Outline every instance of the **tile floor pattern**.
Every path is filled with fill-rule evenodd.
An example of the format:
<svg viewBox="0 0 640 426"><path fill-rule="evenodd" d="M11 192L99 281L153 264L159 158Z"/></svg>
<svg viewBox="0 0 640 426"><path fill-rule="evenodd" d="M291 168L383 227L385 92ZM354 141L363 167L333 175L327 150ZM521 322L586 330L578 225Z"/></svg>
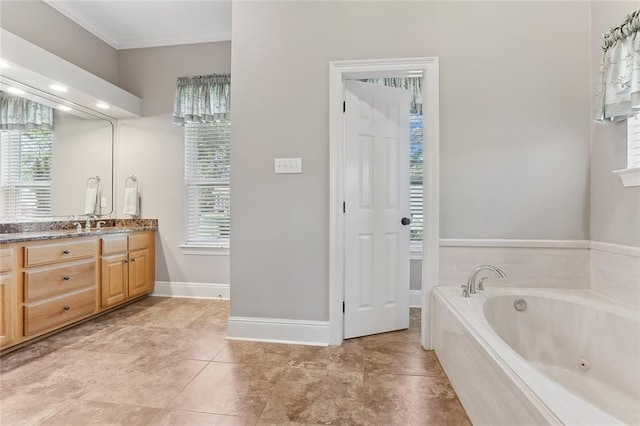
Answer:
<svg viewBox="0 0 640 426"><path fill-rule="evenodd" d="M65 425L112 424L137 425L290 425L313 424L358 425L470 425L468 418L433 352L423 350L420 345L420 310L411 309L411 327L407 330L349 340L339 347L316 347L232 341L225 340L229 303L225 301L150 297L0 357L0 425Z"/></svg>

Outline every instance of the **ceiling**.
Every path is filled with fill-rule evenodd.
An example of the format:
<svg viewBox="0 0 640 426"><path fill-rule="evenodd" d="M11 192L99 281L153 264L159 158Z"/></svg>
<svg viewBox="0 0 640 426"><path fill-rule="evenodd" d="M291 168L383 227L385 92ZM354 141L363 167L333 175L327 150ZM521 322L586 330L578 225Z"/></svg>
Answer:
<svg viewBox="0 0 640 426"><path fill-rule="evenodd" d="M231 40L231 0L211 0L207 1L181 0L166 1L108 0L87 1L83 0L43 0L49 5L116 49L123 49Z"/></svg>

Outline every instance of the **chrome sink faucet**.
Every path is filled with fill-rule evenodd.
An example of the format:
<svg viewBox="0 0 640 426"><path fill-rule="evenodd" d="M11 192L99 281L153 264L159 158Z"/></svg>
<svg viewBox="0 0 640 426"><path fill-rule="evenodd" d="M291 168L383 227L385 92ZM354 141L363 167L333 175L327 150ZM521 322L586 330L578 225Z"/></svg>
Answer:
<svg viewBox="0 0 640 426"><path fill-rule="evenodd" d="M91 221L96 219L98 218L94 215L89 215L86 217L85 228L86 230L90 230L91 226Z"/></svg>
<svg viewBox="0 0 640 426"><path fill-rule="evenodd" d="M476 279L479 272L484 270L488 270L494 272L497 276L501 278L505 278L506 274L500 269L494 266L490 265L480 265L475 268L470 275L469 279L467 284L460 287L463 289L463 297L468 298L472 294L476 294ZM483 292L484 288L483 282L486 277L482 277L478 290Z"/></svg>
<svg viewBox="0 0 640 426"><path fill-rule="evenodd" d="M105 225L106 222L104 221L98 221L96 225L96 230L102 230L102 225Z"/></svg>

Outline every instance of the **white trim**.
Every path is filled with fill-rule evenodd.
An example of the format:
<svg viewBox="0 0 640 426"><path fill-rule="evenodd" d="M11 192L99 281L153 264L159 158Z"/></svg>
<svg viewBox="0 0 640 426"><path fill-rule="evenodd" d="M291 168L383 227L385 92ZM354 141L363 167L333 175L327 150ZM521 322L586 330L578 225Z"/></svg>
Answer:
<svg viewBox="0 0 640 426"><path fill-rule="evenodd" d="M155 289L151 296L186 298L219 299L226 300L230 299L230 284L206 283L176 282L156 281L155 285Z"/></svg>
<svg viewBox="0 0 640 426"><path fill-rule="evenodd" d="M640 186L640 167L636 167L636 168L616 170L611 172L617 175L620 179L624 187Z"/></svg>
<svg viewBox="0 0 640 426"><path fill-rule="evenodd" d="M409 306L412 308L422 308L422 291L420 290L410 290L409 293Z"/></svg>
<svg viewBox="0 0 640 426"><path fill-rule="evenodd" d="M78 12L67 0L44 0L45 3L76 23L100 39L114 48L118 50L118 39L109 31L82 13Z"/></svg>
<svg viewBox="0 0 640 426"><path fill-rule="evenodd" d="M590 249L595 250L618 254L625 255L633 257L640 257L640 247L629 246L595 241L590 241Z"/></svg>
<svg viewBox="0 0 640 426"><path fill-rule="evenodd" d="M217 256L229 256L231 250L227 247L220 247L197 245L181 245L179 246L184 256L185 255L194 255Z"/></svg>
<svg viewBox="0 0 640 426"><path fill-rule="evenodd" d="M422 346L428 349L432 348L431 335L430 303L431 291L438 284L439 270L439 101L439 59L435 57L419 58L339 61L333 61L329 63L330 85L330 207L329 264L329 308L330 344L339 345L343 339L343 319L342 304L344 296L344 218L342 210L342 203L344 199L344 172L343 168L344 128L342 105L344 98L344 78L363 78L383 75L387 76L415 72L423 76L424 152L424 227L422 278L425 290L422 294Z"/></svg>
<svg viewBox="0 0 640 426"><path fill-rule="evenodd" d="M91 33L112 47L117 50L126 49L189 44L210 42L227 41L231 41L231 32L209 32L189 34L166 35L150 37L119 38L111 31L107 29L76 9L69 0L44 0L47 4Z"/></svg>
<svg viewBox="0 0 640 426"><path fill-rule="evenodd" d="M228 333L227 340L233 340L254 341L319 346L329 346L329 322L324 321L290 320L282 319L260 318L231 316L228 321L228 325L227 329Z"/></svg>
<svg viewBox="0 0 640 426"><path fill-rule="evenodd" d="M231 32L203 32L205 33L185 34L179 34L167 36L143 37L130 38L120 39L114 47L119 50L122 49L143 48L152 47L202 43L226 41L231 41Z"/></svg>
<svg viewBox="0 0 640 426"><path fill-rule="evenodd" d="M521 248L581 248L588 249L590 246L590 240L537 240L515 239L440 239L440 247L498 247Z"/></svg>

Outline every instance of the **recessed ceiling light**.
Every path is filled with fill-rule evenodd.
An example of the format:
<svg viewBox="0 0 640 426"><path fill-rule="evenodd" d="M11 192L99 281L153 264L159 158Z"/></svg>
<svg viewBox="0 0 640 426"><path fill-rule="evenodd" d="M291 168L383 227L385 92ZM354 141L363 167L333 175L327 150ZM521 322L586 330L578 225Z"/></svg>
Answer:
<svg viewBox="0 0 640 426"><path fill-rule="evenodd" d="M109 109L110 107L111 106L103 102L98 102L95 106L101 109Z"/></svg>
<svg viewBox="0 0 640 426"><path fill-rule="evenodd" d="M0 61L0 68L11 68L11 65L3 61Z"/></svg>
<svg viewBox="0 0 640 426"><path fill-rule="evenodd" d="M67 92L68 90L66 87L59 84L53 84L49 85L49 88L58 92Z"/></svg>
<svg viewBox="0 0 640 426"><path fill-rule="evenodd" d="M24 90L12 87L8 87L7 90L9 93L17 95L24 95L25 93L25 91Z"/></svg>
<svg viewBox="0 0 640 426"><path fill-rule="evenodd" d="M58 110L65 111L71 111L72 109L71 107L64 105L59 105L56 107Z"/></svg>

